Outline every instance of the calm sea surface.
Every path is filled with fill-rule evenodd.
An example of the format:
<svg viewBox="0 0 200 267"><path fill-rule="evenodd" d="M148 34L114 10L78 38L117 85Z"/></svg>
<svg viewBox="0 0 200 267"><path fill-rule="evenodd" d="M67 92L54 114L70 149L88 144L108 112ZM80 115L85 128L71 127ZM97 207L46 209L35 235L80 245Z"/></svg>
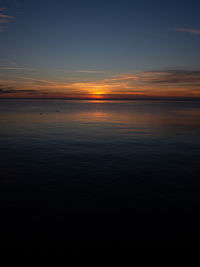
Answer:
<svg viewBox="0 0 200 267"><path fill-rule="evenodd" d="M174 245L181 246L190 246L200 241L200 221L199 217L200 205L200 102L134 101L74 101L52 100L0 100L0 212L1 216L0 225L1 243L10 246L35 246L45 249L50 247L113 246L132 247L140 245L163 246Z"/></svg>

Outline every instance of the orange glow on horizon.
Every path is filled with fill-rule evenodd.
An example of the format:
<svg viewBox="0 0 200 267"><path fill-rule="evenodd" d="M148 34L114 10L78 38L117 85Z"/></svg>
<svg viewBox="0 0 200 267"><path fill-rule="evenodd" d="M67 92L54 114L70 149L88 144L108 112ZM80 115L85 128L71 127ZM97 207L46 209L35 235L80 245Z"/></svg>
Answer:
<svg viewBox="0 0 200 267"><path fill-rule="evenodd" d="M183 71L182 75L171 72L158 72L154 73L148 72L135 75L119 75L113 78L113 77L90 81L55 81L44 79L38 79L31 77L20 77L19 79L13 80L6 79L1 81L0 98L56 98L79 99L103 100L116 99L131 99L154 98L196 98L200 99L200 90L197 84L199 77L194 76L198 74L193 73L194 78L190 82L191 74L189 77Z"/></svg>
<svg viewBox="0 0 200 267"><path fill-rule="evenodd" d="M98 99L104 99L104 97L105 93L100 91L98 91L94 92L91 96L93 97L91 98Z"/></svg>

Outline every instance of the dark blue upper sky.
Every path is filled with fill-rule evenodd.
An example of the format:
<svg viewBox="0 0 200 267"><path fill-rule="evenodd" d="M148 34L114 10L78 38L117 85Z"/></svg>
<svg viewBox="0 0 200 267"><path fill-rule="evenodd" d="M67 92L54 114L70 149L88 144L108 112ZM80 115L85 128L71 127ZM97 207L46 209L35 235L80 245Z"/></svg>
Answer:
<svg viewBox="0 0 200 267"><path fill-rule="evenodd" d="M47 79L61 80L64 75L61 71L71 72L70 77L77 76L77 71L83 71L78 74L85 80L84 71L88 71L87 79L94 80L102 76L102 72L117 74L150 71L187 70L192 71L200 69L200 20L199 15L200 1L172 1L126 0L122 1L112 0L91 1L43 0L22 0L12 1L0 0L0 62L4 76L17 76L16 72L11 75L7 68L18 67L30 68L34 70L31 77ZM95 77L89 71L99 71ZM23 76L27 75L24 71Z"/></svg>

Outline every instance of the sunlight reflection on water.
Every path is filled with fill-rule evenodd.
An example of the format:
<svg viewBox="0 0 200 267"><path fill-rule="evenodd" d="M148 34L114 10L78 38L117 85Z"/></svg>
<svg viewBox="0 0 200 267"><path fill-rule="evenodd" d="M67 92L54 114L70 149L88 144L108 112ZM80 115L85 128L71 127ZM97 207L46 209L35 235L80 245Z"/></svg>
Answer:
<svg viewBox="0 0 200 267"><path fill-rule="evenodd" d="M189 223L188 217L199 223L197 216L200 203L199 193L200 187L199 179L200 169L199 161L200 153L200 102L128 101L43 101L23 101L5 100L0 102L0 166L2 179L0 183L1 206L4 220L4 229L11 230L7 225L12 222L15 226L16 216L25 230L25 217L28 213L31 219L34 213L36 220L30 223L31 227L36 224L37 233L40 233L41 222L48 221L47 225L52 223L48 218L57 218L55 225L65 233L69 239L70 234L66 229L66 224L75 230L75 225L83 226L82 222L86 219L87 240L93 240L93 235L89 231L97 226L102 230L100 238L104 237L106 241L110 234L115 237L115 229L127 229L129 235L123 236L123 231L118 232L121 240L129 240L142 237L146 240L158 240L160 236L158 229L169 229L163 239L175 236L182 236L181 228L168 227L173 217L179 226L182 223L184 230ZM84 231L76 238L85 240ZM108 225L113 225L112 229L109 228L109 234L105 237ZM89 218L95 218L95 222L89 223ZM190 227L188 233L195 229ZM10 203L15 207L13 212ZM144 231L149 228L155 231ZM162 220L158 226L157 220Z"/></svg>

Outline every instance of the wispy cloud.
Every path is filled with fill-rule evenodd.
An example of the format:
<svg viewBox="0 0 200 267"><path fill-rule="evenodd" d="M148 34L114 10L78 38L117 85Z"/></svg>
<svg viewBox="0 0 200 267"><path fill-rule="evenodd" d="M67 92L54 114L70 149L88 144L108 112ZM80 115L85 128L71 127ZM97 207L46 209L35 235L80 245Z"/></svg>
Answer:
<svg viewBox="0 0 200 267"><path fill-rule="evenodd" d="M167 70L159 71L153 71L121 74L116 76L111 75L110 78L106 78L93 81L77 82L77 80L67 82L61 81L55 81L47 79L42 79L35 77L20 76L15 80L10 80L8 79L1 82L1 97L49 97L54 98L58 97L77 98L82 98L86 97L93 98L100 95L106 98L112 98L119 99L140 97L140 98L144 97L148 98L161 97L165 98L168 97L196 97L200 98L200 70Z"/></svg>
<svg viewBox="0 0 200 267"><path fill-rule="evenodd" d="M200 71L196 70L197 71L183 70L168 70L170 71L156 72L158 71L152 72L146 72L142 74L141 79L143 81L148 83L161 84L186 84L190 83L194 84L196 83L200 83Z"/></svg>
<svg viewBox="0 0 200 267"><path fill-rule="evenodd" d="M163 84L175 84L196 83L200 83L200 71L198 70L193 71L189 70L167 70L163 71L151 71L134 74L119 75L114 78L104 80L107 81L133 81L146 83Z"/></svg>
<svg viewBox="0 0 200 267"><path fill-rule="evenodd" d="M133 80L135 81L139 80L139 75L133 74L122 74L118 75L114 75L110 78L103 80L108 82L112 81L110 82L123 81Z"/></svg>
<svg viewBox="0 0 200 267"><path fill-rule="evenodd" d="M20 67L4 67L0 68L0 69L5 70L24 70L29 71L34 70L32 68Z"/></svg>
<svg viewBox="0 0 200 267"><path fill-rule="evenodd" d="M4 14L0 13L0 23L6 23L13 19L15 18L12 16L11 16Z"/></svg>
<svg viewBox="0 0 200 267"><path fill-rule="evenodd" d="M9 70L13 71L14 69L14 71L17 70L15 71L19 70L28 71L32 71L33 69L34 68L25 67L18 64L14 62L8 62L8 64L5 64L8 66L1 66L0 69L2 70L6 70L10 71Z"/></svg>
<svg viewBox="0 0 200 267"><path fill-rule="evenodd" d="M105 73L105 71L95 70L77 70L74 72L81 73L95 73L93 74L100 73Z"/></svg>
<svg viewBox="0 0 200 267"><path fill-rule="evenodd" d="M3 32L6 28L5 24L6 26L9 22L14 20L15 18L14 16L10 16L10 15L4 13L7 11L7 7L0 7L0 32Z"/></svg>
<svg viewBox="0 0 200 267"><path fill-rule="evenodd" d="M6 87L2 85L0 85L0 95L9 94L20 94L18 93L29 94L38 93L38 91L30 89L24 90L18 89L15 87L10 86Z"/></svg>
<svg viewBox="0 0 200 267"><path fill-rule="evenodd" d="M200 29L185 28L176 28L175 30L179 32L183 32L195 35L200 35Z"/></svg>
<svg viewBox="0 0 200 267"><path fill-rule="evenodd" d="M34 82L39 84L43 84L48 85L46 84L55 85L57 84L57 82L46 80L40 79L29 77L19 77L22 79L30 82Z"/></svg>
<svg viewBox="0 0 200 267"><path fill-rule="evenodd" d="M0 12L6 11L8 9L5 7L1 7L0 10Z"/></svg>

